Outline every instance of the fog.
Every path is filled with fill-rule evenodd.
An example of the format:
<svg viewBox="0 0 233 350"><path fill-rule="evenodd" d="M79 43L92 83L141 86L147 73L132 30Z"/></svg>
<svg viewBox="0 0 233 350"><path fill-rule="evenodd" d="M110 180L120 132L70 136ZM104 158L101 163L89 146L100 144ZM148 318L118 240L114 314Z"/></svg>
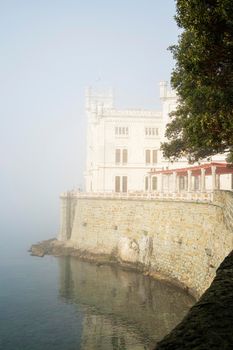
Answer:
<svg viewBox="0 0 233 350"><path fill-rule="evenodd" d="M27 236L27 241L32 243L37 240L53 237L57 234L59 223L59 193L75 187L83 186L83 174L85 163L85 148L86 120L84 108L84 91L87 86L114 87L117 108L150 108L159 109L158 82L162 80L168 80L174 63L167 47L177 41L178 30L173 17L175 13L175 0L49 0L20 0L1 0L0 5L0 123L1 130L0 145L0 166L1 172L0 191L1 195L0 208L0 236L8 240L17 237L16 242Z"/></svg>

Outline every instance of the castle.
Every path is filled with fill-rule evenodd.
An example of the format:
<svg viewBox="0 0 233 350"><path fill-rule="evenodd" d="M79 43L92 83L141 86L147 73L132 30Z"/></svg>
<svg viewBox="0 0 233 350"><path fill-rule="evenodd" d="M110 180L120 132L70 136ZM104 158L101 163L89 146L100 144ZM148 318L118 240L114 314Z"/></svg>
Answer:
<svg viewBox="0 0 233 350"><path fill-rule="evenodd" d="M160 82L160 97L162 105L162 111L135 109L118 110L114 107L114 97L111 90L104 92L97 92L89 88L86 93L86 111L88 123L87 134L87 157L85 177L85 191L89 193L107 193L111 192L118 193L128 193L137 191L144 192L159 191L162 187L164 191L173 191L173 187L171 176L165 176L161 185L161 177L153 171L187 167L188 165L186 159L179 160L179 162L171 163L164 159L160 148L161 142L165 141L165 131L166 125L169 121L169 113L175 109L177 104L177 96L175 91L169 89L167 82ZM220 183L220 178L216 178L217 188L228 189L233 189L233 182L231 174L222 174ZM190 181L192 182L189 190L201 190L201 172L199 176L193 176ZM187 175L178 177L179 185L179 189L188 190ZM212 161L219 162L225 162L225 157L219 155L212 158ZM206 188L211 189L211 179L206 178Z"/></svg>
<svg viewBox="0 0 233 350"><path fill-rule="evenodd" d="M162 103L162 111L132 110L119 110L114 107L112 92L97 93L89 89L86 96L86 108L88 119L86 186L85 192L69 191L61 194L61 219L58 244L64 245L65 249L73 249L77 255L84 259L115 262L123 266L135 268L152 276L171 280L183 286L196 296L200 296L210 284L220 263L232 249L233 211L233 198L232 185L233 167L225 162L224 156L216 155L211 161L190 166L185 159L171 165L164 159L160 151L160 143L165 139L164 135L170 112L176 108L177 98L176 94L168 89L167 82L160 84L160 96Z"/></svg>

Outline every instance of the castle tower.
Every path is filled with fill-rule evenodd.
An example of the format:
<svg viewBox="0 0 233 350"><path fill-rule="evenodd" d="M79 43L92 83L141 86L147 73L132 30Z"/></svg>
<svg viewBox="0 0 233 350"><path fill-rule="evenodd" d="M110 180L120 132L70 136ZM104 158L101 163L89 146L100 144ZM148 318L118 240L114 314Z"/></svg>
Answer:
<svg viewBox="0 0 233 350"><path fill-rule="evenodd" d="M87 119L87 156L85 178L86 187L86 191L91 192L94 190L96 191L99 189L103 190L104 184L100 185L100 178L104 174L100 175L99 169L101 164L103 167L105 163L105 124L103 120L104 116L106 117L114 107L114 101L112 88L105 91L94 90L90 87L86 89L85 104Z"/></svg>

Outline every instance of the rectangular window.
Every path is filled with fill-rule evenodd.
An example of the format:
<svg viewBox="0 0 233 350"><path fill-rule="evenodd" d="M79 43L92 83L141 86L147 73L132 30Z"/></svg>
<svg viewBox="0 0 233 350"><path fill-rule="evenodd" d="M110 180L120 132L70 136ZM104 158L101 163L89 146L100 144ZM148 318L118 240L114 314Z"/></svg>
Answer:
<svg viewBox="0 0 233 350"><path fill-rule="evenodd" d="M151 160L150 159L150 152L151 154L150 150L146 150L145 153L145 158L146 164L150 164Z"/></svg>
<svg viewBox="0 0 233 350"><path fill-rule="evenodd" d="M158 160L158 151L156 150L146 150L145 153L145 158L146 164L157 164Z"/></svg>
<svg viewBox="0 0 233 350"><path fill-rule="evenodd" d="M121 162L121 150L120 149L116 149L115 152L115 163L118 164Z"/></svg>
<svg viewBox="0 0 233 350"><path fill-rule="evenodd" d="M148 177L145 177L145 191L148 191L149 186L148 185Z"/></svg>
<svg viewBox="0 0 233 350"><path fill-rule="evenodd" d="M152 153L152 158L153 164L156 164L157 162L157 150L153 150Z"/></svg>
<svg viewBox="0 0 233 350"><path fill-rule="evenodd" d="M115 152L115 164L122 164L124 165L128 163L128 150L126 149L116 149Z"/></svg>
<svg viewBox="0 0 233 350"><path fill-rule="evenodd" d="M122 154L123 164L127 164L128 160L128 156L127 149L123 149Z"/></svg>
<svg viewBox="0 0 233 350"><path fill-rule="evenodd" d="M127 176L123 176L122 179L122 192L127 192Z"/></svg>
<svg viewBox="0 0 233 350"><path fill-rule="evenodd" d="M158 177L154 176L152 178L152 190L155 191L157 190L157 178Z"/></svg>
<svg viewBox="0 0 233 350"><path fill-rule="evenodd" d="M116 176L115 179L115 192L120 192L120 176Z"/></svg>
<svg viewBox="0 0 233 350"><path fill-rule="evenodd" d="M128 136L129 132L129 128L127 127L115 127L115 135L118 136Z"/></svg>
<svg viewBox="0 0 233 350"><path fill-rule="evenodd" d="M158 128L152 127L146 127L145 130L145 136L158 136L159 134Z"/></svg>

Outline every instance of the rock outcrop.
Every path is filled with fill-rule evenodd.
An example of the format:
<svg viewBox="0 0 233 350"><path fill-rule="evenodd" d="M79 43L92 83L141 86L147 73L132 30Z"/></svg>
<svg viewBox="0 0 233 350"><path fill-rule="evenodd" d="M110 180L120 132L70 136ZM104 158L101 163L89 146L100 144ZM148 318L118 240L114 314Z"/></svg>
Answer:
<svg viewBox="0 0 233 350"><path fill-rule="evenodd" d="M233 349L233 264L233 253L232 251L219 267L215 278L211 285L202 296L198 302L192 307L187 315L179 325L156 346L155 350L210 350L229 350Z"/></svg>

